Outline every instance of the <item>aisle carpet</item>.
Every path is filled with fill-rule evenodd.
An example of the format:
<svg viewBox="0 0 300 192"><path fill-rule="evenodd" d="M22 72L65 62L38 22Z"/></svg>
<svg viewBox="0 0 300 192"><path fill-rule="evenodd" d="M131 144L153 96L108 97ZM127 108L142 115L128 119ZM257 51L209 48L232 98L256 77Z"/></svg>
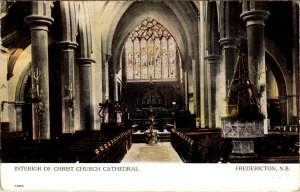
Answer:
<svg viewBox="0 0 300 192"><path fill-rule="evenodd" d="M167 163L165 162L178 163L183 163L182 161L171 145L171 143L169 142L162 142L153 145L149 145L144 143L133 143L131 148L125 156L123 160L122 159L122 163L131 163L137 162L135 163L151 162L158 163L162 162Z"/></svg>

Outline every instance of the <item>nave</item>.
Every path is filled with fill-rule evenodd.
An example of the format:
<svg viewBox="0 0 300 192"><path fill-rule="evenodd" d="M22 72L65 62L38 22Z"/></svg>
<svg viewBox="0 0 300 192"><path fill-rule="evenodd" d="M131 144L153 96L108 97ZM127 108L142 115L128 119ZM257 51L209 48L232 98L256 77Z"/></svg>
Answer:
<svg viewBox="0 0 300 192"><path fill-rule="evenodd" d="M286 133L273 132L263 138L259 138L255 139L255 154L248 155L238 155L232 153L232 140L227 138L223 138L220 129L207 129L183 128L177 129L171 128L169 138L159 136L156 142L150 143L146 136L142 139L140 135L133 134L132 129L110 133L103 131L96 131L87 133L81 132L76 132L73 134L64 134L60 137L53 140L45 140L37 141L28 139L25 135L20 134L2 134L1 143L1 162L6 163L121 163L137 162L188 163L299 163L299 146L295 144L298 142L299 136L294 133L284 132ZM109 127L112 129L116 127Z"/></svg>
<svg viewBox="0 0 300 192"><path fill-rule="evenodd" d="M2 1L0 5L1 34L0 41L0 106L1 162L10 163L56 163L120 163L127 153L137 153L146 149L149 141L155 151L155 155L162 153L164 149L158 148L169 142L184 163L251 162L299 163L300 104L299 41L299 4L295 1L146 1ZM146 147L135 149L136 144Z"/></svg>

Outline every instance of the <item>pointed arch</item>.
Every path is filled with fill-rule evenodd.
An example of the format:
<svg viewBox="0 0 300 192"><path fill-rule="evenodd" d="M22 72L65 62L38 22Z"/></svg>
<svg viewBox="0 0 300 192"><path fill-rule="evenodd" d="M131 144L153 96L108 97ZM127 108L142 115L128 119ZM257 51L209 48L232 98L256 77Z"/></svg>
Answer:
<svg viewBox="0 0 300 192"><path fill-rule="evenodd" d="M143 97L142 98L142 105L153 106L159 106L163 104L163 99L162 95L158 92L152 89L144 93Z"/></svg>
<svg viewBox="0 0 300 192"><path fill-rule="evenodd" d="M61 1L59 2L61 15L61 20L62 26L61 24L62 32L62 39L63 41L67 41L76 42L76 37L78 34L78 17L79 3L74 1Z"/></svg>
<svg viewBox="0 0 300 192"><path fill-rule="evenodd" d="M217 2L213 2L215 1L211 2L208 2L207 5L207 23L209 23L209 24L206 30L207 36L206 42L207 46L208 55L221 55L221 51L219 41L220 37L219 28L218 8Z"/></svg>
<svg viewBox="0 0 300 192"><path fill-rule="evenodd" d="M80 57L83 58L91 58L92 48L92 43L91 24L91 15L93 14L89 14L90 8L89 2L86 2L80 1L78 7L78 19L79 35L80 53Z"/></svg>
<svg viewBox="0 0 300 192"><path fill-rule="evenodd" d="M159 22L153 18L147 18L138 26L137 26L127 39L125 46L126 59L126 70L128 74L127 77L127 81L153 80L158 81L175 81L179 78L177 73L179 65L177 61L177 56L178 52L177 45L176 41L171 33ZM142 73L140 77L132 76L134 67L135 71L136 74ZM155 46L153 45L155 40ZM132 47L133 40L134 42Z"/></svg>

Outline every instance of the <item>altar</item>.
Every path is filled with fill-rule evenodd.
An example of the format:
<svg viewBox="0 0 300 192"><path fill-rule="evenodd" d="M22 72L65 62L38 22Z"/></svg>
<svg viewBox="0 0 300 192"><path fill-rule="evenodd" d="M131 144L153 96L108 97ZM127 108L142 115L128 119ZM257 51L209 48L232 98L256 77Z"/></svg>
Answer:
<svg viewBox="0 0 300 192"><path fill-rule="evenodd" d="M147 142L146 135L147 131L148 130L144 131L139 130L132 133L132 139L133 143L143 143ZM160 142L170 142L171 140L171 132L165 129L161 131L157 130L157 141Z"/></svg>
<svg viewBox="0 0 300 192"><path fill-rule="evenodd" d="M133 130L133 142L145 142L149 144L154 144L158 142L158 141L162 142L163 141L169 141L170 139L170 131L174 126L174 121L173 117L171 113L165 109L160 107L155 108L149 107L151 108L146 108L138 109L133 113L130 116L131 126Z"/></svg>
<svg viewBox="0 0 300 192"><path fill-rule="evenodd" d="M150 120L153 127L153 129L163 132L163 130L170 130L170 129L174 124L174 120L173 116L170 111L166 110L165 108L159 107L155 107L151 108L139 108L129 115L129 120L132 128L134 132L138 131L142 131L143 132L150 128Z"/></svg>

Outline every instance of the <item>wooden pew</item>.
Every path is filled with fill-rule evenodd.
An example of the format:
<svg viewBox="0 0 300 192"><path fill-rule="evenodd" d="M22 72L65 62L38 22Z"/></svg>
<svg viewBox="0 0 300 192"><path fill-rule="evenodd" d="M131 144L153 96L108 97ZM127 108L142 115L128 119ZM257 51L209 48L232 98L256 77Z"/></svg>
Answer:
<svg viewBox="0 0 300 192"><path fill-rule="evenodd" d="M222 137L221 133L218 129L211 132L206 130L202 131L196 130L191 131L180 132L172 128L171 133L171 143L172 145L184 162L191 163L213 163L217 162L222 158L228 156L230 149L226 146L230 146Z"/></svg>
<svg viewBox="0 0 300 192"><path fill-rule="evenodd" d="M131 129L124 132L100 146L95 149L94 150L94 158L95 162L102 163L117 163L121 161L127 152L130 148L132 144L132 131Z"/></svg>

